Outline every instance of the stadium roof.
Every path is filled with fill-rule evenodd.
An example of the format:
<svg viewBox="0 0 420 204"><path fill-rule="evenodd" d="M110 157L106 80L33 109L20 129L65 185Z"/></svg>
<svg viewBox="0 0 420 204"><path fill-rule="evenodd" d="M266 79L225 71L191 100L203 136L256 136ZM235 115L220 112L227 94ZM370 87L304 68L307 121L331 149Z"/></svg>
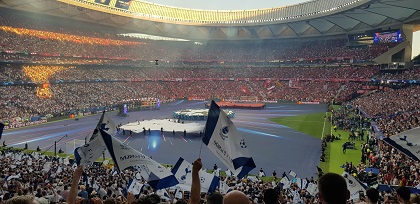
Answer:
<svg viewBox="0 0 420 204"><path fill-rule="evenodd" d="M212 1L206 0L145 0L148 2L175 7L192 9L215 10L242 10L257 9L272 8L277 7L288 6L305 2L311 0L262 0L264 1L258 0L246 0L236 1L232 0L228 1L224 0L210 0Z"/></svg>
<svg viewBox="0 0 420 204"><path fill-rule="evenodd" d="M120 27L145 34L193 40L236 40L269 39L328 36L363 32L370 30L396 28L406 23L417 23L420 19L420 7L419 0L317 0L289 6L267 9L232 11L217 11L186 9L155 4L137 0L130 1L126 0L0 0L0 6L52 15L63 16L69 18Z"/></svg>

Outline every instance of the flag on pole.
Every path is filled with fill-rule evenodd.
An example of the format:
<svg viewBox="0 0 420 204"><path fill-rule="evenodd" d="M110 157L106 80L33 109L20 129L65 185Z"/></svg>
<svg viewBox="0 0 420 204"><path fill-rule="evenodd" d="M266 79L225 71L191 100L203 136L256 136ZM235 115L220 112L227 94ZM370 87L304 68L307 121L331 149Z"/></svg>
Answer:
<svg viewBox="0 0 420 204"><path fill-rule="evenodd" d="M345 179L347 183L347 187L350 192L350 199L357 200L359 197L359 192L362 191L365 193L367 186L366 186L360 182L354 177L346 172L343 172L342 175Z"/></svg>
<svg viewBox="0 0 420 204"><path fill-rule="evenodd" d="M134 179L130 181L128 185L128 192L130 192L134 194L134 195L138 195L141 194L142 190L143 190L144 184L141 183L140 180Z"/></svg>
<svg viewBox="0 0 420 204"><path fill-rule="evenodd" d="M284 177L280 180L281 185L282 184L283 184L283 188L286 189L290 188L290 185L291 183L287 176L286 176Z"/></svg>
<svg viewBox="0 0 420 204"><path fill-rule="evenodd" d="M249 153L245 139L239 133L235 126L225 112L221 110L219 106L212 100L211 105L209 110L205 128L205 134L202 140L205 145L239 178L243 177L256 167L254 161Z"/></svg>
<svg viewBox="0 0 420 204"><path fill-rule="evenodd" d="M227 181L223 181L221 180L219 184L219 192L222 194L226 194L232 190L228 185L226 182Z"/></svg>
<svg viewBox="0 0 420 204"><path fill-rule="evenodd" d="M313 183L309 183L307 186L306 190L313 196L316 196L317 192L318 194L318 189L317 185Z"/></svg>
<svg viewBox="0 0 420 204"><path fill-rule="evenodd" d="M297 173L293 172L295 171L290 170L289 173L290 176L295 177L297 176Z"/></svg>
<svg viewBox="0 0 420 204"><path fill-rule="evenodd" d="M184 189L189 191L191 189L192 179L192 169L193 165L182 158L179 158L179 159L173 168L172 171L179 183L178 186ZM219 184L219 178L216 176L212 174L208 173L203 170L199 171L200 182L201 192L214 192Z"/></svg>
<svg viewBox="0 0 420 204"><path fill-rule="evenodd" d="M101 129L108 133L108 134L113 135L116 129L116 127L115 122L108 117L105 113L105 111L103 111L103 113L92 135L86 137L86 142L89 142L100 135L98 133L98 129Z"/></svg>
<svg viewBox="0 0 420 204"><path fill-rule="evenodd" d="M3 130L5 126L3 123L0 123L0 139L1 139L3 131Z"/></svg>
<svg viewBox="0 0 420 204"><path fill-rule="evenodd" d="M91 164L97 160L103 153L106 149L103 142L101 137L96 137L88 143L80 147L77 147L74 151L75 158L77 165L80 165L84 167Z"/></svg>
<svg viewBox="0 0 420 204"><path fill-rule="evenodd" d="M174 175L167 169L158 163L142 153L137 151L113 137L103 130L99 129L100 133L106 146L114 162L115 167L120 171L125 169L129 167L134 167L135 169L140 171L140 173L145 180L147 180L149 185L156 190L170 187L178 184L178 182Z"/></svg>
<svg viewBox="0 0 420 204"><path fill-rule="evenodd" d="M114 121L107 117L104 111L93 133L90 137L86 137L86 144L82 146L75 149L74 153L76 161L78 165L86 166L91 164L97 160L103 153L106 149L105 145L101 137L99 137L99 128L108 134L113 135L116 128Z"/></svg>

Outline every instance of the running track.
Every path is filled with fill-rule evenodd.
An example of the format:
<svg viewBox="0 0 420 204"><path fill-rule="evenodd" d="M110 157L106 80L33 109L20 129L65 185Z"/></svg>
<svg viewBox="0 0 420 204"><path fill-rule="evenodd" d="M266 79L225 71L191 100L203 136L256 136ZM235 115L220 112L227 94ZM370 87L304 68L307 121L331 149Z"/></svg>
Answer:
<svg viewBox="0 0 420 204"><path fill-rule="evenodd" d="M279 176L284 172L295 171L299 177L308 178L316 175L316 167L319 163L319 158L321 154L321 141L317 139L284 126L272 122L267 118L322 112L326 110L326 105L267 104L266 108L262 110L249 110L237 109L235 116L232 120L240 132L246 137L247 144L257 166L251 173L257 174L261 167L269 176L274 169ZM68 136L57 143L57 151L61 148L69 154L73 150L66 150L66 142L70 142L76 139L83 140L87 135L91 134L101 115L95 115L79 119L79 121L67 120L49 123L41 125L5 131L2 138L8 146L21 147L27 142L30 149L36 149L37 145L43 150L47 149L67 133ZM192 163L198 157L201 143L197 134L193 135L188 134L186 138L180 133L172 134L172 132L161 135L160 131L152 131L151 135L141 133L130 136L119 134L116 137L130 146L144 153L159 162L174 165L180 156ZM163 104L160 110L148 111L130 112L128 117L117 117L116 112L108 113L109 117L114 120L116 124L124 124L138 120L142 120L171 118L173 111L188 108L204 108L205 102L189 101L177 101L172 103ZM212 168L215 163L225 171L226 167L203 145L201 156L204 168ZM49 151L54 151L53 146Z"/></svg>

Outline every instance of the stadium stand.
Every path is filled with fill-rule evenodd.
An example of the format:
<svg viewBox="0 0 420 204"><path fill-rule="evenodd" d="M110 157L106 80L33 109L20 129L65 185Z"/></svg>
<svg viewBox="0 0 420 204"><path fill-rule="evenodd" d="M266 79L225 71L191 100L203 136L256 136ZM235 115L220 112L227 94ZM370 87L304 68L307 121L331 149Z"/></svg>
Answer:
<svg viewBox="0 0 420 204"><path fill-rule="evenodd" d="M377 66L353 65L348 63L369 62L399 44L389 42L349 48L347 38L252 42L210 42L200 45L189 42L162 42L143 40L111 34L107 27L98 26L96 30L82 24L75 26L62 19L51 20L36 14L29 19L27 14L0 7L0 83L0 120L11 126L17 126L35 117L51 117L80 113L89 113L104 110L112 110L123 100L152 97L165 100L182 99L239 99L252 96L259 100L319 102L324 103L334 102L343 103L351 99L350 105L366 112L363 121L371 119L377 122L379 129L388 137L419 126L420 110L420 89L418 85L407 85L381 84L384 89L374 89L357 98L353 97L363 86L371 85L371 79L420 79L419 68L391 73L381 71ZM3 148L1 152L0 165L1 203L18 196L33 195L39 203L55 203L64 202L68 196L74 169L68 159L45 156L37 153L28 154L18 150ZM377 181L382 184L409 186L418 186L420 182L420 164L371 135L362 150L362 161L360 165L346 164L345 170L356 175L361 180L366 181L365 166L380 168ZM83 203L122 203L127 197L127 184L134 173L130 171L115 175L111 168L96 163L96 167L85 170L96 186L85 186L81 181L78 186ZM263 182L257 178L238 180L232 177L225 178L231 189L243 191L254 203L261 203L265 190L277 186L271 182ZM287 203L317 203L319 198L301 186L293 185L290 190L281 190ZM350 111L335 112L336 123L346 129L354 128L355 122L346 117ZM154 190L147 187L135 203L141 203L147 200L151 203L157 203L161 201L152 201ZM175 191L169 191L169 197L184 200L184 196L178 196ZM382 192L381 199L385 201L396 194L389 195ZM161 66L153 66L156 59L160 60ZM317 180L310 178L307 183L316 184ZM208 195L202 195L202 200L207 199ZM270 66L258 66L265 63Z"/></svg>

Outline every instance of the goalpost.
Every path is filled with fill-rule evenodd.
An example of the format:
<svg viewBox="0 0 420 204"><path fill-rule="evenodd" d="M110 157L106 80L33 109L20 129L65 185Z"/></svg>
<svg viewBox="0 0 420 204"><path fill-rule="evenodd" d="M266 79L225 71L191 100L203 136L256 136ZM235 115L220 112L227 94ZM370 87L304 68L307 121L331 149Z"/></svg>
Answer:
<svg viewBox="0 0 420 204"><path fill-rule="evenodd" d="M67 142L66 141L65 153L72 154L73 154L75 149L78 147L83 146L85 143L85 141L83 140L74 139L74 140Z"/></svg>

